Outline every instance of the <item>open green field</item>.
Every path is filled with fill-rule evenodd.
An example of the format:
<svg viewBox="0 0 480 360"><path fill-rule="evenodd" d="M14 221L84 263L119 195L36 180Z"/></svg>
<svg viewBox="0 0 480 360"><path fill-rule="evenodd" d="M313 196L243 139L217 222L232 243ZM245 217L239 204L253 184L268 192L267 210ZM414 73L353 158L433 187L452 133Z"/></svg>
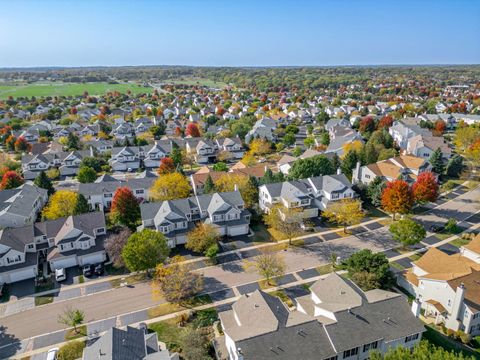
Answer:
<svg viewBox="0 0 480 360"><path fill-rule="evenodd" d="M181 78L173 80L169 80L162 82L165 84L174 84L193 85L204 86L212 88L223 88L228 85L227 84L223 82L217 82L213 80L204 78L184 77L185 78Z"/></svg>
<svg viewBox="0 0 480 360"><path fill-rule="evenodd" d="M58 96L71 96L82 95L86 91L91 95L99 95L114 91L125 93L129 90L134 94L141 93L149 93L153 92L153 88L144 87L134 84L111 84L104 82L100 82L98 83L40 83L16 85L0 85L0 99L5 99L10 96L17 97L25 97Z"/></svg>

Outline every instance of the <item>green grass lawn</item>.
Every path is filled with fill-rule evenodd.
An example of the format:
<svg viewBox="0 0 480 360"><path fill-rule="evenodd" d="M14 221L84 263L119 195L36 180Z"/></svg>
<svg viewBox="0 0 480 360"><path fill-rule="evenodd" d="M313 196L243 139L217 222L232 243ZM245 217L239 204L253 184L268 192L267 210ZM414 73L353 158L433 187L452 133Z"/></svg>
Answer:
<svg viewBox="0 0 480 360"><path fill-rule="evenodd" d="M462 246L467 245L472 240L468 239L458 238L450 242L450 244L455 246L459 248Z"/></svg>
<svg viewBox="0 0 480 360"><path fill-rule="evenodd" d="M125 93L129 90L134 94L141 93L149 93L153 92L153 88L149 88L133 84L109 84L105 82L93 83L59 83L39 83L16 85L0 85L0 99L4 99L10 96L17 97L30 97L34 96L38 97L45 96L73 96L82 95L86 91L91 95L99 95L114 91Z"/></svg>
<svg viewBox="0 0 480 360"><path fill-rule="evenodd" d="M76 332L73 328L68 330L65 334L65 340L69 341L70 340L74 340L83 337L87 335L87 326L85 325L80 325L82 326L77 326L77 330Z"/></svg>
<svg viewBox="0 0 480 360"><path fill-rule="evenodd" d="M38 296L36 297L35 298L35 306L38 306L48 304L53 302L53 296Z"/></svg>
<svg viewBox="0 0 480 360"><path fill-rule="evenodd" d="M264 224L262 223L256 222L258 223L251 224L251 229L253 230L254 234L253 238L255 243L256 242L261 243L266 242L270 242L274 241L274 240Z"/></svg>

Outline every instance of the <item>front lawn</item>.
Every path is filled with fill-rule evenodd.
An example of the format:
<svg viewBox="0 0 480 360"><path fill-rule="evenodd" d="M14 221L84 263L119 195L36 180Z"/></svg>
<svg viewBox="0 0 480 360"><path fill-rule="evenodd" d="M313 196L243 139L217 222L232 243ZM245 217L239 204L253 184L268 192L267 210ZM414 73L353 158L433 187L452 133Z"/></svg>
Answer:
<svg viewBox="0 0 480 360"><path fill-rule="evenodd" d="M204 295L198 296L194 298L183 306L178 304L168 303L161 304L155 307L148 309L147 314L148 312L148 318L150 319L177 312L193 308L199 306L207 304L211 304L213 302L209 295Z"/></svg>
<svg viewBox="0 0 480 360"><path fill-rule="evenodd" d="M77 326L77 330L76 331L72 328L73 329L68 329L65 334L65 340L68 340L66 341L77 339L83 337L87 335L87 326L85 325L80 325L82 326Z"/></svg>
<svg viewBox="0 0 480 360"><path fill-rule="evenodd" d="M39 306L51 303L53 302L53 296L38 296L36 297L35 298L35 306Z"/></svg>

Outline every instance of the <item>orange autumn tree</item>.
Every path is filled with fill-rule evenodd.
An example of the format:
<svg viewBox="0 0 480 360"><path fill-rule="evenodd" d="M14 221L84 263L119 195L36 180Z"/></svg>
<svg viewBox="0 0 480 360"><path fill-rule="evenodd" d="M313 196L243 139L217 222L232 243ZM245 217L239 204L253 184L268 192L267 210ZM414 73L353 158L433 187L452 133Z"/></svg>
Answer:
<svg viewBox="0 0 480 360"><path fill-rule="evenodd" d="M200 137L200 131L198 125L194 123L189 123L186 128L186 132L185 130L186 135L188 135L192 137Z"/></svg>
<svg viewBox="0 0 480 360"><path fill-rule="evenodd" d="M418 177L416 181L412 186L412 191L414 200L419 203L433 202L437 199L439 186L435 177L431 172L422 172Z"/></svg>
<svg viewBox="0 0 480 360"><path fill-rule="evenodd" d="M173 159L169 157L165 157L161 159L159 169L158 167L157 173L160 175L162 175L170 173L175 172L175 165Z"/></svg>
<svg viewBox="0 0 480 360"><path fill-rule="evenodd" d="M15 151L30 151L31 147L31 146L26 140L23 136L21 136L16 140L14 145Z"/></svg>
<svg viewBox="0 0 480 360"><path fill-rule="evenodd" d="M408 184L403 180L395 180L388 183L382 194L382 207L386 212L392 213L394 221L397 213L402 214L408 213L411 209L414 201L412 192Z"/></svg>
<svg viewBox="0 0 480 360"><path fill-rule="evenodd" d="M15 171L7 171L3 176L0 184L0 188L3 190L16 188L23 184L24 183L24 179Z"/></svg>

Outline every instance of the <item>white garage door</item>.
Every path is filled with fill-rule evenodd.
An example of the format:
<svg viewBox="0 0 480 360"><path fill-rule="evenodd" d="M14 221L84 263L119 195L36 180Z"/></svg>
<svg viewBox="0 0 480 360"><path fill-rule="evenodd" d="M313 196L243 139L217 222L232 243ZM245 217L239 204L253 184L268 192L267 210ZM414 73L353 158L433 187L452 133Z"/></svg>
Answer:
<svg viewBox="0 0 480 360"><path fill-rule="evenodd" d="M27 279L33 278L35 277L35 273L34 268L28 268L26 269L21 269L14 271L13 270L10 274L10 282L14 282L21 281Z"/></svg>
<svg viewBox="0 0 480 360"><path fill-rule="evenodd" d="M79 265L83 266L84 265L91 265L101 263L103 263L106 259L105 253L101 252L97 253L96 253L83 256L78 259Z"/></svg>
<svg viewBox="0 0 480 360"><path fill-rule="evenodd" d="M233 236L243 235L248 234L248 225L238 225L240 226L230 227L228 229L228 235Z"/></svg>
<svg viewBox="0 0 480 360"><path fill-rule="evenodd" d="M52 270L53 270L61 268L67 268L75 266L77 266L77 260L75 256L70 256L72 257L56 260L54 260L50 262Z"/></svg>

